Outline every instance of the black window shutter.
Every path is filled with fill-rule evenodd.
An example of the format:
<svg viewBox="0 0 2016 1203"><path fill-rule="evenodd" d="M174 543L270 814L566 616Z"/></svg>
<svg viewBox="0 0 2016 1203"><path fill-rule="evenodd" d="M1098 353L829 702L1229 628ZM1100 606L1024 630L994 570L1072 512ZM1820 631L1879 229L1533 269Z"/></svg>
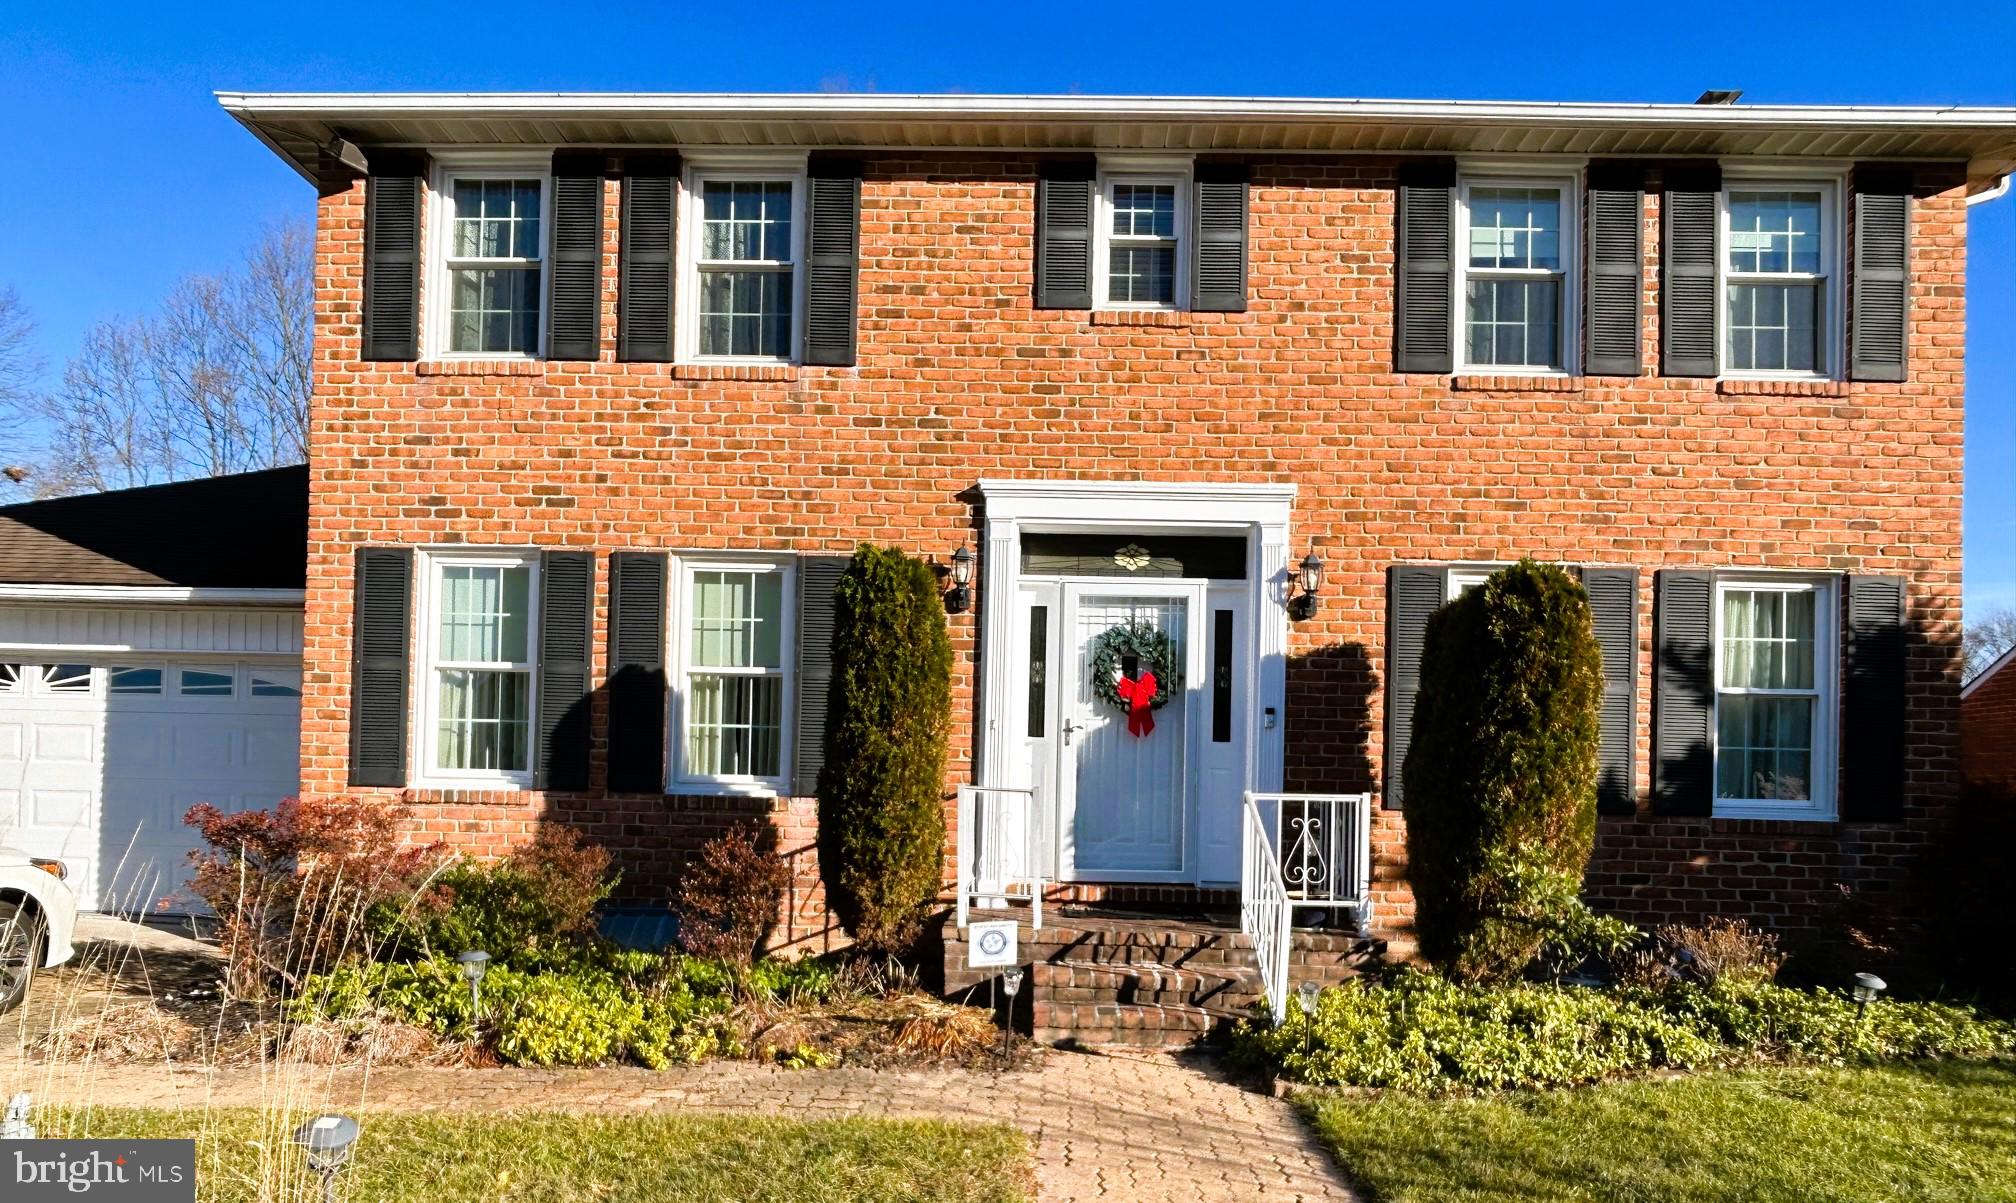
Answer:
<svg viewBox="0 0 2016 1203"><path fill-rule="evenodd" d="M1444 565L1395 565L1389 569L1387 671L1385 707L1386 721L1384 807L1399 810L1403 801L1403 772L1406 753L1411 738L1414 710L1420 687L1423 650L1429 618L1447 601L1448 571Z"/></svg>
<svg viewBox="0 0 2016 1203"><path fill-rule="evenodd" d="M1603 814L1628 815L1635 814L1635 701L1638 601L1637 597L1638 575L1636 568L1584 567L1580 574L1589 598L1594 630L1602 652L1604 685L1599 734L1598 811Z"/></svg>
<svg viewBox="0 0 2016 1203"><path fill-rule="evenodd" d="M410 611L414 554L407 548L367 547L358 549L355 558L355 594L352 621L353 652L350 718L350 785L403 787L407 781L406 728L410 666Z"/></svg>
<svg viewBox="0 0 2016 1203"><path fill-rule="evenodd" d="M419 320L423 182L427 160L422 154L377 150L370 155L371 169L366 181L364 296L362 323L362 359L376 361L409 361L419 359Z"/></svg>
<svg viewBox="0 0 2016 1203"><path fill-rule="evenodd" d="M675 153L630 156L625 162L622 186L619 261L618 360L629 362L669 362L673 357L673 315L676 265L675 211L679 161Z"/></svg>
<svg viewBox="0 0 2016 1203"><path fill-rule="evenodd" d="M1097 165L1091 159L1049 160L1040 165L1037 193L1036 309L1088 309L1092 307L1093 191Z"/></svg>
<svg viewBox="0 0 2016 1203"><path fill-rule="evenodd" d="M1850 378L1859 381L1899 382L1906 379L1908 344L1909 262L1912 174L1904 170L1857 167L1854 178L1854 234L1852 283Z"/></svg>
<svg viewBox="0 0 2016 1203"><path fill-rule="evenodd" d="M1243 164L1199 162L1194 170L1192 295L1191 309L1208 312L1241 312L1247 308L1248 254L1249 169Z"/></svg>
<svg viewBox="0 0 2016 1203"><path fill-rule="evenodd" d="M1662 374L1671 377L1714 377L1718 372L1717 310L1720 302L1717 284L1720 172L1717 166L1685 164L1667 168L1662 199L1663 227L1661 294L1662 324L1661 344Z"/></svg>
<svg viewBox="0 0 2016 1203"><path fill-rule="evenodd" d="M1711 740L1714 709L1713 666L1713 629L1714 577L1709 572L1664 569L1656 575L1654 663L1653 798L1655 811L1662 814L1700 816L1712 814L1713 782Z"/></svg>
<svg viewBox="0 0 2016 1203"><path fill-rule="evenodd" d="M540 569L538 739L540 785L553 790L583 790L589 786L589 769L592 617L594 593L595 555L588 551L550 551L542 553Z"/></svg>
<svg viewBox="0 0 2016 1203"><path fill-rule="evenodd" d="M803 797L814 795L825 756L825 733L833 668L834 590L851 560L845 556L802 556L798 560L797 672L794 717L794 794Z"/></svg>
<svg viewBox="0 0 2016 1203"><path fill-rule="evenodd" d="M1455 179L1454 163L1440 160L1408 164L1400 170L1397 206L1396 307L1396 370L1403 372L1452 373L1454 369L1453 340L1453 194Z"/></svg>
<svg viewBox="0 0 2016 1203"><path fill-rule="evenodd" d="M599 317L601 306L601 245L603 198L602 171L605 156L599 151L556 151L552 166L552 257L549 271L547 359L593 361L599 357Z"/></svg>
<svg viewBox="0 0 2016 1203"><path fill-rule="evenodd" d="M861 170L860 161L814 157L808 164L808 229L805 331L803 361L809 365L852 366L856 362Z"/></svg>
<svg viewBox="0 0 2016 1203"><path fill-rule="evenodd" d="M1843 680L1841 817L1855 821L1896 821L1903 817L1906 721L1907 593L1905 577L1853 574L1847 578L1846 620L1843 641Z"/></svg>
<svg viewBox="0 0 2016 1203"><path fill-rule="evenodd" d="M666 676L664 662L668 559L663 553L616 552L610 556L609 678L607 686L609 706L608 789L613 792L663 792L666 736Z"/></svg>
<svg viewBox="0 0 2016 1203"><path fill-rule="evenodd" d="M1641 346L1643 282L1643 170L1635 165L1592 164L1588 177L1588 232L1585 372L1591 375L1639 376L1643 370Z"/></svg>

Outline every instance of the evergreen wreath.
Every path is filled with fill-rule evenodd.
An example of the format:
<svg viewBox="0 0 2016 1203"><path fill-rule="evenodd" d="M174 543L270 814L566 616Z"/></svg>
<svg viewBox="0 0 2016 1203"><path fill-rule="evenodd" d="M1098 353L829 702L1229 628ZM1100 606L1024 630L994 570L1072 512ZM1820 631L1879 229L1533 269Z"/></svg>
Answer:
<svg viewBox="0 0 2016 1203"><path fill-rule="evenodd" d="M1136 619L1112 627L1095 638L1091 663L1092 682L1097 697L1125 714L1131 709L1119 692L1117 686L1125 658L1135 657L1138 672L1143 669L1155 675L1157 690L1150 708L1159 709L1169 701L1176 676L1171 643L1166 633L1147 623Z"/></svg>

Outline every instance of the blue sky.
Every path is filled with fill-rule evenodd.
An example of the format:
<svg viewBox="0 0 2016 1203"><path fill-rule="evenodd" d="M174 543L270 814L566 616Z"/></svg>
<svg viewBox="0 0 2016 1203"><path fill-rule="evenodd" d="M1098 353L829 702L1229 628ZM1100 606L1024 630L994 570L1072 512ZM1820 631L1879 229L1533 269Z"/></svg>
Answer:
<svg viewBox="0 0 2016 1203"><path fill-rule="evenodd" d="M12 283L39 318L43 351L57 365L96 318L143 312L181 275L227 265L262 220L311 210L311 189L215 107L214 89L655 90L1078 92L1689 101L1704 88L1741 87L1751 102L2016 105L2016 6L1993 0L1944 5L1697 3L1674 9L1617 3L1380 5L1023 3L1019 5L719 3L628 6L498 0L477 4L57 3L17 0L0 30L0 285ZM2016 198L1974 208L1970 222L1967 603L2016 605L2016 338Z"/></svg>

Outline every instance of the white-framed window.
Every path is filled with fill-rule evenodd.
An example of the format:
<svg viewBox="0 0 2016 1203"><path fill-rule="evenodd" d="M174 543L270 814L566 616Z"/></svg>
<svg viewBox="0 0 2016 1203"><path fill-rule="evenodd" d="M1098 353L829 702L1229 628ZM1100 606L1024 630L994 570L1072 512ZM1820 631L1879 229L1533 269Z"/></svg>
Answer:
<svg viewBox="0 0 2016 1203"><path fill-rule="evenodd" d="M545 282L549 244L550 180L547 164L536 162L458 162L451 159L440 166L435 176L430 233L433 265L427 302L429 343L435 358L535 358L543 354Z"/></svg>
<svg viewBox="0 0 2016 1203"><path fill-rule="evenodd" d="M1834 582L1827 578L1774 575L1723 575L1716 580L1714 623L1714 814L1723 817L1827 819L1834 816L1836 657Z"/></svg>
<svg viewBox="0 0 2016 1203"><path fill-rule="evenodd" d="M794 562L695 558L681 561L672 660L678 670L671 762L673 789L768 793L786 790L791 769L792 667L795 663L795 566Z"/></svg>
<svg viewBox="0 0 2016 1203"><path fill-rule="evenodd" d="M1570 176L1493 177L1464 175L1457 190L1456 245L1457 370L1510 374L1565 373L1578 341L1579 306L1574 302L1580 187Z"/></svg>
<svg viewBox="0 0 2016 1203"><path fill-rule="evenodd" d="M164 693L164 669L157 665L114 665L107 669L108 695L160 696Z"/></svg>
<svg viewBox="0 0 2016 1203"><path fill-rule="evenodd" d="M421 630L422 664L417 775L425 785L524 788L533 784L535 765L533 722L536 688L538 565L537 554L506 552L430 553L426 556Z"/></svg>
<svg viewBox="0 0 2016 1203"><path fill-rule="evenodd" d="M1833 179L1752 180L1739 177L1726 180L1720 199L1721 370L1727 376L1772 379L1817 379L1837 375L1841 362L1842 318L1845 308L1839 266L1839 182Z"/></svg>
<svg viewBox="0 0 2016 1203"><path fill-rule="evenodd" d="M799 357L803 288L805 175L802 160L788 166L781 164L696 168L687 172L682 196L679 358L687 360L769 363L790 363Z"/></svg>
<svg viewBox="0 0 2016 1203"><path fill-rule="evenodd" d="M1166 310L1182 309L1186 295L1189 227L1188 171L1101 173L1097 186L1094 218L1095 307L1111 309Z"/></svg>
<svg viewBox="0 0 2016 1203"><path fill-rule="evenodd" d="M1482 586L1485 582L1499 568L1488 566L1455 566L1448 569L1446 601L1453 601L1471 590Z"/></svg>

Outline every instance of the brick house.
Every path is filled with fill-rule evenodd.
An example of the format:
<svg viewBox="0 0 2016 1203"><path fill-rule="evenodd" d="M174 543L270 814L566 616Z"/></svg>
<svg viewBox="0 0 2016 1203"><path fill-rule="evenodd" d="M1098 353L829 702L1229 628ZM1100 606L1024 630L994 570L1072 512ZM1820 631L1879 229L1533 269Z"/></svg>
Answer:
<svg viewBox="0 0 2016 1203"><path fill-rule="evenodd" d="M1989 783L2016 790L2016 668L2016 648L2011 648L1965 684L1960 694L1961 768L1964 780Z"/></svg>
<svg viewBox="0 0 2016 1203"><path fill-rule="evenodd" d="M1050 900L1207 905L1252 895L1245 795L1322 794L1343 826L1327 886L1387 933L1407 927L1400 773L1427 614L1498 564L1526 555L1575 567L1589 587L1607 662L1601 833L1588 891L1600 905L1648 921L1734 913L1788 929L1812 923L1835 884L1891 892L1956 796L1965 207L2016 160L2016 110L940 96L224 95L223 107L318 188L317 322L302 716L302 791L409 801L425 829L475 853L495 853L557 820L613 847L638 898L656 900L696 844L745 816L773 823L798 875L782 937L809 948L829 941L811 850L832 580L857 541L889 542L973 578L954 600L955 718L948 782L1028 793L973 796L953 871L982 894L1034 878ZM1096 693L1087 666L1108 632L1134 622L1163 634L1174 691L1145 735Z"/></svg>

